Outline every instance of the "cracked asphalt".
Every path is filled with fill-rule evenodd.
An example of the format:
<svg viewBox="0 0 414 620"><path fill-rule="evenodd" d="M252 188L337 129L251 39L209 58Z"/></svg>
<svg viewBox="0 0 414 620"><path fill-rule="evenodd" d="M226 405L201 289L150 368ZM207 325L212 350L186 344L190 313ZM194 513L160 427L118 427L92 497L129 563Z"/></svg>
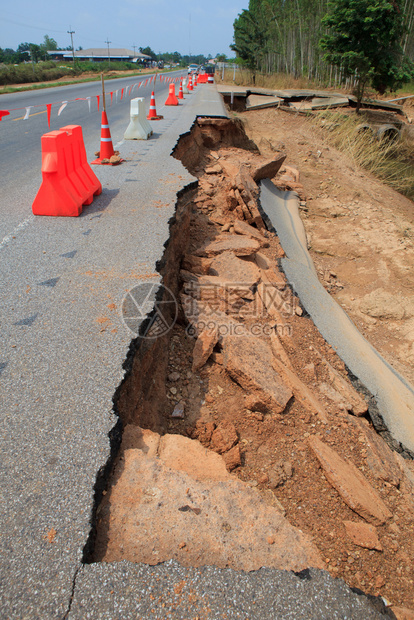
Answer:
<svg viewBox="0 0 414 620"><path fill-rule="evenodd" d="M90 532L95 481L110 457L109 434L118 421L113 409L113 396L124 375L123 365L132 336L121 320L119 309L127 291L141 281L159 281L155 268L169 235L168 222L174 212L177 192L195 180L170 154L181 134L188 132L197 116L221 116L226 114L215 86L203 85L187 96L182 106L163 108L164 119L153 124L155 134L147 141L128 141L115 144L126 161L119 167L93 167L103 186L103 193L77 218L33 217L29 200L24 218L0 246L3 285L0 360L1 402L0 463L1 512L0 529L0 588L1 616L8 619L101 618L189 618L193 617L264 618L376 618L381 616L364 597L350 591L345 585L322 571L311 571L305 578L266 569L249 574L213 568L185 569L172 562L155 567L124 563L91 565L81 563Z"/></svg>

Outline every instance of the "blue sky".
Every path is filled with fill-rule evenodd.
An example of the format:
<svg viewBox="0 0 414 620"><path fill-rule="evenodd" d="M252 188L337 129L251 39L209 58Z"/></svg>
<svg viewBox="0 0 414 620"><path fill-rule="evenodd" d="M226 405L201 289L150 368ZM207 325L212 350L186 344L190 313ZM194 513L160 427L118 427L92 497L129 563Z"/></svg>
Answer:
<svg viewBox="0 0 414 620"><path fill-rule="evenodd" d="M41 0L17 0L11 3L3 3L0 20L0 48L16 48L22 42L42 43L45 33L55 39L60 47L70 46L70 35L66 33L70 28L75 31L74 38L75 49L81 45L84 49L91 47L106 47L105 41L109 38L110 47L123 47L131 49L133 45L144 48L148 45L156 52L177 51L182 54L215 54L219 53L232 54L229 47L233 39L233 21L243 9L248 7L248 0L212 0L201 2L194 0L111 0L70 0L64 3Z"/></svg>

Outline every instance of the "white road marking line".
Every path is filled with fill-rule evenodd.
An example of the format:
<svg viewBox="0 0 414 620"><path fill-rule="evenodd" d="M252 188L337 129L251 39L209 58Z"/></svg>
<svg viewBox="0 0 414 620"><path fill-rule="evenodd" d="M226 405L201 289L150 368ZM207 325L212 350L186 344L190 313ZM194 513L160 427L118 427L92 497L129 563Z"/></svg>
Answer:
<svg viewBox="0 0 414 620"><path fill-rule="evenodd" d="M19 232L28 226L35 219L34 215L31 215L25 220L19 223L15 229L9 234L4 237L0 244L0 250L4 248L13 238Z"/></svg>

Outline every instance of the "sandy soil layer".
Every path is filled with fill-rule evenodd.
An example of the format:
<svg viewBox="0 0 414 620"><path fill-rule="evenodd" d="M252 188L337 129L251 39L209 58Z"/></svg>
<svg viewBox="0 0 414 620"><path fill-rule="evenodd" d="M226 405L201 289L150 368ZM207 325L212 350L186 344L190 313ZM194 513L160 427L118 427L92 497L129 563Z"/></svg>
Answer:
<svg viewBox="0 0 414 620"><path fill-rule="evenodd" d="M310 250L322 283L349 315L362 333L396 369L413 384L414 376L414 202L394 191L357 166L345 156L327 144L322 133L302 117L272 109L241 113L248 135L256 141L262 153L266 155L285 147L287 154L286 163L298 169L305 194L301 212L308 238Z"/></svg>

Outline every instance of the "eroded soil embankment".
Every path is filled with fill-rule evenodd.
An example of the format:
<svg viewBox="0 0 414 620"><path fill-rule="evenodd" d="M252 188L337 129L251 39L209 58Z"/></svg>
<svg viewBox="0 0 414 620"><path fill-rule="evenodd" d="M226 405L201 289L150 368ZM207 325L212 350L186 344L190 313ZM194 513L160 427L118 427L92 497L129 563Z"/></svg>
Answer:
<svg viewBox="0 0 414 620"><path fill-rule="evenodd" d="M164 284L180 299L179 317L171 330L155 340L137 339L139 346L130 359L130 370L118 397L118 409L124 426L123 441L108 488L97 511L97 535L94 560L115 561L123 559L154 564L172 557L184 565L212 564L250 571L263 565L295 570L318 565L369 593L385 595L393 604L413 606L412 542L414 474L410 463L393 453L368 423L368 404L350 384L343 364L304 314L277 263L283 252L275 234L266 230L258 208L258 179L282 174L283 154L278 152L270 161L261 157L238 125L226 120L199 119L191 134L183 137L174 153L199 179L199 186L181 194L161 269Z"/></svg>
<svg viewBox="0 0 414 620"><path fill-rule="evenodd" d="M287 163L300 171L301 195L301 217L307 233L309 250L323 285L344 309L365 337L401 375L414 385L414 213L412 201L386 185L358 165L352 157L332 146L329 130L305 118L274 109L250 111L240 115L249 137L259 145L261 154L269 157L283 146L288 154ZM414 154L414 125L405 125L403 133L407 153ZM280 187L289 188L291 180L287 179ZM412 107L407 110L409 116L413 116Z"/></svg>

